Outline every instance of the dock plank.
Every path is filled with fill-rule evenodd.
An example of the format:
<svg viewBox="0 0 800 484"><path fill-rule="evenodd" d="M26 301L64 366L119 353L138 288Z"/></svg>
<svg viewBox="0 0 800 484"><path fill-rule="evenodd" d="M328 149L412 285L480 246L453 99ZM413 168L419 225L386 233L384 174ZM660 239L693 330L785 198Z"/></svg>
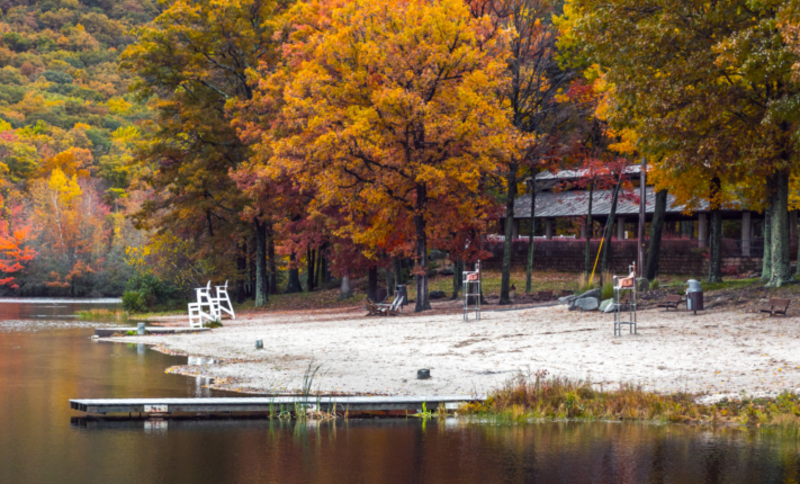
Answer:
<svg viewBox="0 0 800 484"><path fill-rule="evenodd" d="M405 410L411 412L421 411L423 402L427 409L433 411L442 405L449 409L454 409L465 403L483 401L486 397L465 396L275 396L277 397L195 398L140 398L118 399L73 399L69 401L72 409L92 414L125 413L148 413L147 409L157 409L157 413L227 413L231 412L244 413L252 412L263 413L275 412L280 406L293 408L298 405L321 411L342 411L359 412Z"/></svg>

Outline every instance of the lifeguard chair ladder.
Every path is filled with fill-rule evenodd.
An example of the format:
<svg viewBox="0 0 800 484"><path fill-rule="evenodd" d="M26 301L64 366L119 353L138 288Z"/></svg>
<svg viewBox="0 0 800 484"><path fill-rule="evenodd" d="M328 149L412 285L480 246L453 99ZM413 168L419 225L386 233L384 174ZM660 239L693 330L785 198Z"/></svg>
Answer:
<svg viewBox="0 0 800 484"><path fill-rule="evenodd" d="M480 306L481 292L480 260L475 263L475 271L462 271L462 282L464 289L463 321L469 321L469 316L470 312L475 311L476 320L481 320L480 314L481 308Z"/></svg>
<svg viewBox="0 0 800 484"><path fill-rule="evenodd" d="M638 293L636 275L636 263L634 262L629 266L630 274L628 277L613 276L614 304L614 336L621 336L621 328L624 324L629 326L629 333L638 334L637 329L637 297ZM630 296L630 300L622 302L622 299L626 291ZM630 281L632 277L632 281L629 285L626 281Z"/></svg>

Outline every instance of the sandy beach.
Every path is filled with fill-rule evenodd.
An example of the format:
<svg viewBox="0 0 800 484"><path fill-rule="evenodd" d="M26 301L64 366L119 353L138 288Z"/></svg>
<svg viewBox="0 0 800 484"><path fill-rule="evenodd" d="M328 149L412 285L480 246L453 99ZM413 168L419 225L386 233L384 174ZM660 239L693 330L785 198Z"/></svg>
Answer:
<svg viewBox="0 0 800 484"><path fill-rule="evenodd" d="M728 311L699 314L653 310L639 311L639 335L614 336L612 314L569 312L564 305L506 311L484 311L480 321L463 322L460 314L422 314L380 319L365 317L362 309L249 314L207 333L183 335L110 338L115 341L145 341L162 351L214 359L215 364L202 363L173 368L171 372L214 379L213 388L254 393L285 393L299 390L309 366L320 367L312 388L325 393L439 395L484 394L519 375L546 369L551 376L586 379L610 389L622 383L641 385L646 391L667 392L685 391L715 399L725 396L776 394L787 390L800 391L800 319ZM429 367L432 379L416 380L416 370ZM263 340L264 349L255 349L255 340Z"/></svg>

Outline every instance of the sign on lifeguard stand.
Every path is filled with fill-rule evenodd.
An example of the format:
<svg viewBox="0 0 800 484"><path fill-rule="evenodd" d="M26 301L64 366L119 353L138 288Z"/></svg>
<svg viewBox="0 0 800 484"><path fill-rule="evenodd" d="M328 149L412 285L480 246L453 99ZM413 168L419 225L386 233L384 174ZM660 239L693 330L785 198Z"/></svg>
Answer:
<svg viewBox="0 0 800 484"><path fill-rule="evenodd" d="M480 320L481 281L480 270L480 261L478 260L475 265L475 271L463 271L462 274L465 300L464 298L463 320L468 321L470 312L475 311L476 320Z"/></svg>

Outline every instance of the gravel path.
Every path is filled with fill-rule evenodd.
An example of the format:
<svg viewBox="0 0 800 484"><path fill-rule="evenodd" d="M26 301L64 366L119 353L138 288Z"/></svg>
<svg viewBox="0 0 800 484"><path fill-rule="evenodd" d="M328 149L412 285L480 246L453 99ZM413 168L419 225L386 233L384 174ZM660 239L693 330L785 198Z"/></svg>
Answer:
<svg viewBox="0 0 800 484"><path fill-rule="evenodd" d="M686 391L706 395L773 394L788 390L800 391L800 318L773 318L749 313L723 312L695 315L687 312L639 311L639 335L612 336L612 314L569 312L562 306L508 311L485 311L481 321L463 322L460 314L428 314L379 319L363 317L363 311L349 312L343 310L272 313L245 316L211 332L187 335L137 337L166 351L217 359L214 365L187 365L171 370L179 373L215 378L214 388L261 393L298 391L309 366L321 366L312 386L314 390L355 394L453 395L488 392L519 374L545 369L550 375L589 380L607 387L630 382L658 392ZM416 380L416 370L429 367L432 379ZM255 350L254 341L262 338L265 349ZM129 341L133 338L114 338L118 341Z"/></svg>

